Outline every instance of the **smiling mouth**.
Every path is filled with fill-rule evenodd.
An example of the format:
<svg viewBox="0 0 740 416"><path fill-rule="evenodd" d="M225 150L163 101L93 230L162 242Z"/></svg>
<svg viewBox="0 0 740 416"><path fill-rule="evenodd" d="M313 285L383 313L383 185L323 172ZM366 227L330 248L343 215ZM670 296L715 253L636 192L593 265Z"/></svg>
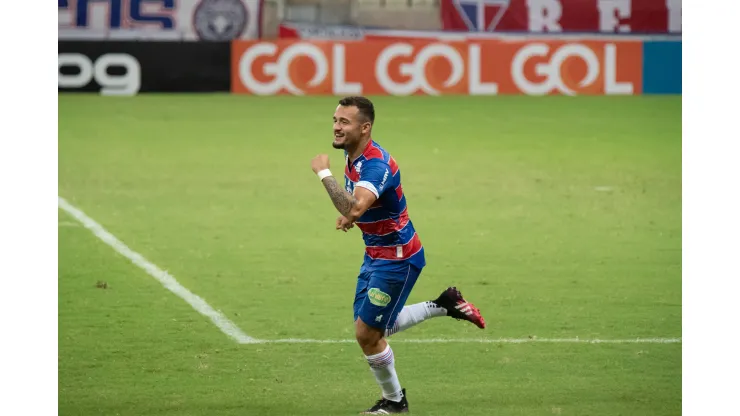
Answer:
<svg viewBox="0 0 740 416"><path fill-rule="evenodd" d="M345 145L344 140L340 140L346 137L343 134L339 135L336 132L334 138L332 145L335 149L344 149Z"/></svg>

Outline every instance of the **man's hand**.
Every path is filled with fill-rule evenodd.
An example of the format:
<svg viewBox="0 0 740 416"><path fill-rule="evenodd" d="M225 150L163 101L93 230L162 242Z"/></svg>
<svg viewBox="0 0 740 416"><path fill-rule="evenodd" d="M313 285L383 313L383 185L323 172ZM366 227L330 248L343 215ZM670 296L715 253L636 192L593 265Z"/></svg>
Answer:
<svg viewBox="0 0 740 416"><path fill-rule="evenodd" d="M346 232L350 229L354 227L354 223L349 220L345 217L340 215L337 219L336 229L339 230L341 229L342 231Z"/></svg>
<svg viewBox="0 0 740 416"><path fill-rule="evenodd" d="M363 187L356 187L353 194L342 188L333 176L329 175L322 178L322 183L337 210L344 218L347 223L337 222L337 229L341 229L346 232L352 227L352 223L361 217L377 199L375 192ZM312 170L317 174L323 170L329 169L329 157L325 154L319 154L312 159L311 164Z"/></svg>
<svg viewBox="0 0 740 416"><path fill-rule="evenodd" d="M329 160L329 156L326 154L319 154L312 159L311 163L311 167L314 173L318 173L322 170L330 168Z"/></svg>

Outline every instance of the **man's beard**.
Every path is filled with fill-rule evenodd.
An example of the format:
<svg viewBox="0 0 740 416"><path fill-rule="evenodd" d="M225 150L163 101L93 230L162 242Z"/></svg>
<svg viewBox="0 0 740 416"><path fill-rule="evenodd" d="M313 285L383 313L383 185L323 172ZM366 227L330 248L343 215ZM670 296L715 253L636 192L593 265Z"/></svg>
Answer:
<svg viewBox="0 0 740 416"><path fill-rule="evenodd" d="M336 149L346 149L346 147L349 137L345 134L341 137L336 137L335 135L335 140L338 139L343 139L343 141L339 144L334 141L332 143L332 147Z"/></svg>

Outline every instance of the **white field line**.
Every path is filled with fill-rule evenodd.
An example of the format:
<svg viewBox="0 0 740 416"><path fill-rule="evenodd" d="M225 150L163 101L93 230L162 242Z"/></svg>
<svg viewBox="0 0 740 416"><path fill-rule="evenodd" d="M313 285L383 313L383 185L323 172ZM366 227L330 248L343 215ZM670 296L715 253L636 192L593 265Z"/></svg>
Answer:
<svg viewBox="0 0 740 416"><path fill-rule="evenodd" d="M231 321L222 314L214 309L200 297L194 294L178 283L174 277L167 272L162 270L139 254L132 250L79 209L71 205L63 198L59 197L59 207L76 219L117 252L127 258L161 283L166 288L184 300L198 312L207 317L223 332L231 338L241 344L264 344L269 343L292 344L354 344L357 340L351 339L325 340L287 338L289 339L258 340L247 335ZM500 344L547 343L611 344L681 344L682 338L645 338L623 339L592 339L570 338L469 338L447 339L442 338L430 339L396 339L390 336L389 341L395 343L477 343Z"/></svg>
<svg viewBox="0 0 740 416"><path fill-rule="evenodd" d="M255 343L255 339L247 335L231 321L218 311L211 307L207 302L178 283L176 279L167 272L162 270L139 254L132 250L83 212L70 204L60 196L58 202L59 207L79 221L84 226L94 233L97 237L110 246L117 252L127 258L157 280L166 288L184 300L198 312L207 317L223 332L230 337L240 343Z"/></svg>
<svg viewBox="0 0 740 416"><path fill-rule="evenodd" d="M679 344L682 342L681 338L646 338L624 339L591 339L569 338L475 338L441 339L394 339L394 337L389 337L387 342L392 343L475 343L498 344L550 343L604 344ZM303 339L291 339L260 340L256 340L255 343L277 343L298 344L302 343L325 344L333 344L356 343L357 341L353 339L331 340Z"/></svg>

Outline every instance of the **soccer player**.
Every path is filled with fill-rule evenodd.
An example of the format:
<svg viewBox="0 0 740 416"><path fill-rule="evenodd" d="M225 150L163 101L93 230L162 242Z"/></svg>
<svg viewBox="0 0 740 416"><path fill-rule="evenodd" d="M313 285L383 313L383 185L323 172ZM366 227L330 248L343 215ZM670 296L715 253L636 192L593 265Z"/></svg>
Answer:
<svg viewBox="0 0 740 416"><path fill-rule="evenodd" d="M401 175L397 162L371 136L375 115L373 103L365 97L351 96L340 100L333 117L334 140L332 147L344 150L344 187L340 186L331 173L328 155L320 154L311 161L312 169L319 177L340 215L336 222L336 229L346 232L356 225L361 230L366 247L363 264L360 269L354 301L354 317L356 338L382 391L382 398L362 414L383 414L406 413L409 409L405 390L401 386L394 367L394 353L385 338L411 327L429 318L446 316L471 322L481 329L485 328L485 321L476 307L465 300L455 287L448 288L435 300L405 306L406 301L425 264L424 248L408 215L407 204L401 184Z"/></svg>

